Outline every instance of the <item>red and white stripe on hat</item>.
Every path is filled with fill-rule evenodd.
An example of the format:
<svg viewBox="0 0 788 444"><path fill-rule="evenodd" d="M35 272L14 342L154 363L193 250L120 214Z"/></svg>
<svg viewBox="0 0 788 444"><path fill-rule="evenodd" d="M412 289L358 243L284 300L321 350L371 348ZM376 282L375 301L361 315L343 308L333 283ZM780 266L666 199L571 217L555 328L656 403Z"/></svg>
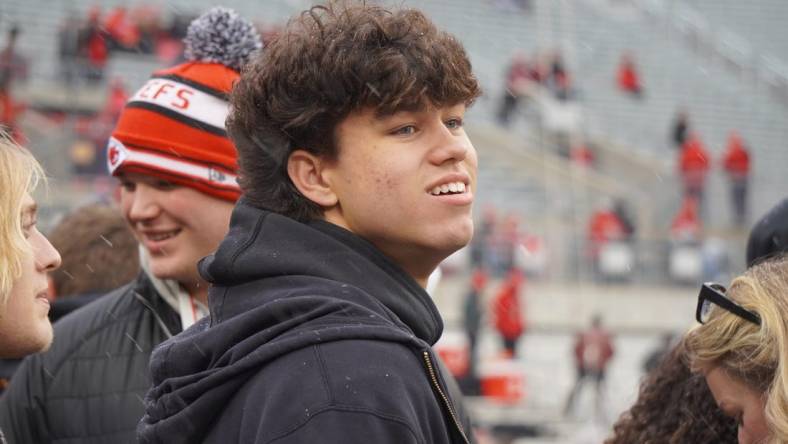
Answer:
<svg viewBox="0 0 788 444"><path fill-rule="evenodd" d="M195 180L213 184L218 188L227 188L231 190L240 190L237 181L237 175L208 166L166 156L161 154L128 148L120 141L111 136L108 143L108 153L107 160L110 173L114 175L115 171L122 165L126 167L132 167L136 166L159 171L163 173L172 172L180 176L188 176Z"/></svg>

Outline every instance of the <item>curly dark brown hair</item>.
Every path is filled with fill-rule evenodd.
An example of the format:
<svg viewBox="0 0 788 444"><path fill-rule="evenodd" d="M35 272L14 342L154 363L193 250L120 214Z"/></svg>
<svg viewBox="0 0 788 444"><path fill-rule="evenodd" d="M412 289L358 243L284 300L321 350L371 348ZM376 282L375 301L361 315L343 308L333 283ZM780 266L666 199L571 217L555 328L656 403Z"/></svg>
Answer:
<svg viewBox="0 0 788 444"><path fill-rule="evenodd" d="M463 46L452 36L437 29L422 12L412 9L388 10L380 6L354 2L332 2L306 10L290 21L280 35L268 45L260 56L247 65L231 96L231 110L227 123L228 131L239 152L240 184L249 203L302 221L323 217L322 209L299 193L287 174L287 158L296 149L302 149L332 160L337 154L335 131L338 124L352 112L371 107L381 116L404 110L417 110L429 105L438 107L472 103L481 93Z"/></svg>
<svg viewBox="0 0 788 444"><path fill-rule="evenodd" d="M604 444L737 444L737 426L735 420L724 415L719 409L702 375L694 374L689 369L682 351L683 347L679 345L673 349L647 377L641 385L637 401L629 410L622 415L614 426L612 437L606 440Z"/></svg>

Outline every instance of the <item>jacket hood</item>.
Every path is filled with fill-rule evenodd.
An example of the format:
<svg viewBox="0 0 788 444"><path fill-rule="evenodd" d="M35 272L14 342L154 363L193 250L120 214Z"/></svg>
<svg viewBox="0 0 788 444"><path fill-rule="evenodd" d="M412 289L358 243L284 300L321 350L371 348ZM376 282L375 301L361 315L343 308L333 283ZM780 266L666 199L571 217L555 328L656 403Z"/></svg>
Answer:
<svg viewBox="0 0 788 444"><path fill-rule="evenodd" d="M214 255L204 258L199 265L201 275L214 286L226 286L282 276L312 276L351 285L375 297L397 315L418 337L432 344L441 336L443 326L441 318L433 302L425 290L398 266L369 242L338 226L321 220L303 224L281 215L252 207L242 199L237 205L232 215L229 233ZM220 323L224 315L221 305L211 302L211 314Z"/></svg>
<svg viewBox="0 0 788 444"><path fill-rule="evenodd" d="M350 339L371 339L403 343L413 348L426 349L441 337L442 321L433 301L416 282L371 244L346 230L321 220L305 224L246 204L242 198L233 212L229 232L215 254L202 260L199 267L203 277L213 285L209 292L210 316L157 348L151 358L151 373L154 385L146 397L146 414L137 429L141 442L161 442L159 436L176 437L192 443L210 428L218 410L264 365L292 351L318 343Z"/></svg>

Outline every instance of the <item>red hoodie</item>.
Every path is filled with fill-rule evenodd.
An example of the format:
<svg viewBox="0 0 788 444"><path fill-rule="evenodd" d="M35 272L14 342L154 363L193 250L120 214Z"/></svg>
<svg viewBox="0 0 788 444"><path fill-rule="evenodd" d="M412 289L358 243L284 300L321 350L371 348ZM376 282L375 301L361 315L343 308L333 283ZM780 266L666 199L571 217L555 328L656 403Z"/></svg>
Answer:
<svg viewBox="0 0 788 444"><path fill-rule="evenodd" d="M749 154L745 147L743 142L739 135L735 133L730 134L726 151L724 155L723 164L724 168L731 176L740 177L745 177L749 174L750 168L750 161Z"/></svg>

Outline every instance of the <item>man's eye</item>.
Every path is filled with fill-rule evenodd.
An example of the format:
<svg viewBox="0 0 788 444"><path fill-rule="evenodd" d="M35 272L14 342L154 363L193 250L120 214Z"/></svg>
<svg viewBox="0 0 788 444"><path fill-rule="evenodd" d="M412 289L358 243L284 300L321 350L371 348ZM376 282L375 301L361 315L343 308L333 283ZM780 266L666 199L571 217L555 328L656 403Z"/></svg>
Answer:
<svg viewBox="0 0 788 444"><path fill-rule="evenodd" d="M406 125L408 126L404 126L397 129L392 132L393 135L411 135L415 133L416 131L416 127L412 125Z"/></svg>
<svg viewBox="0 0 788 444"><path fill-rule="evenodd" d="M447 128L452 129L457 129L462 127L463 125L463 120L459 118L452 118L454 119L449 119L446 123Z"/></svg>
<svg viewBox="0 0 788 444"><path fill-rule="evenodd" d="M33 221L23 225L22 230L23 234L26 239L30 237L36 225L36 221Z"/></svg>
<svg viewBox="0 0 788 444"><path fill-rule="evenodd" d="M134 191L136 187L135 183L131 182L121 182L120 185L123 189L129 192L133 192Z"/></svg>
<svg viewBox="0 0 788 444"><path fill-rule="evenodd" d="M163 180L157 180L154 185L157 189L164 190L170 190L175 188L178 186L174 183L169 181Z"/></svg>

